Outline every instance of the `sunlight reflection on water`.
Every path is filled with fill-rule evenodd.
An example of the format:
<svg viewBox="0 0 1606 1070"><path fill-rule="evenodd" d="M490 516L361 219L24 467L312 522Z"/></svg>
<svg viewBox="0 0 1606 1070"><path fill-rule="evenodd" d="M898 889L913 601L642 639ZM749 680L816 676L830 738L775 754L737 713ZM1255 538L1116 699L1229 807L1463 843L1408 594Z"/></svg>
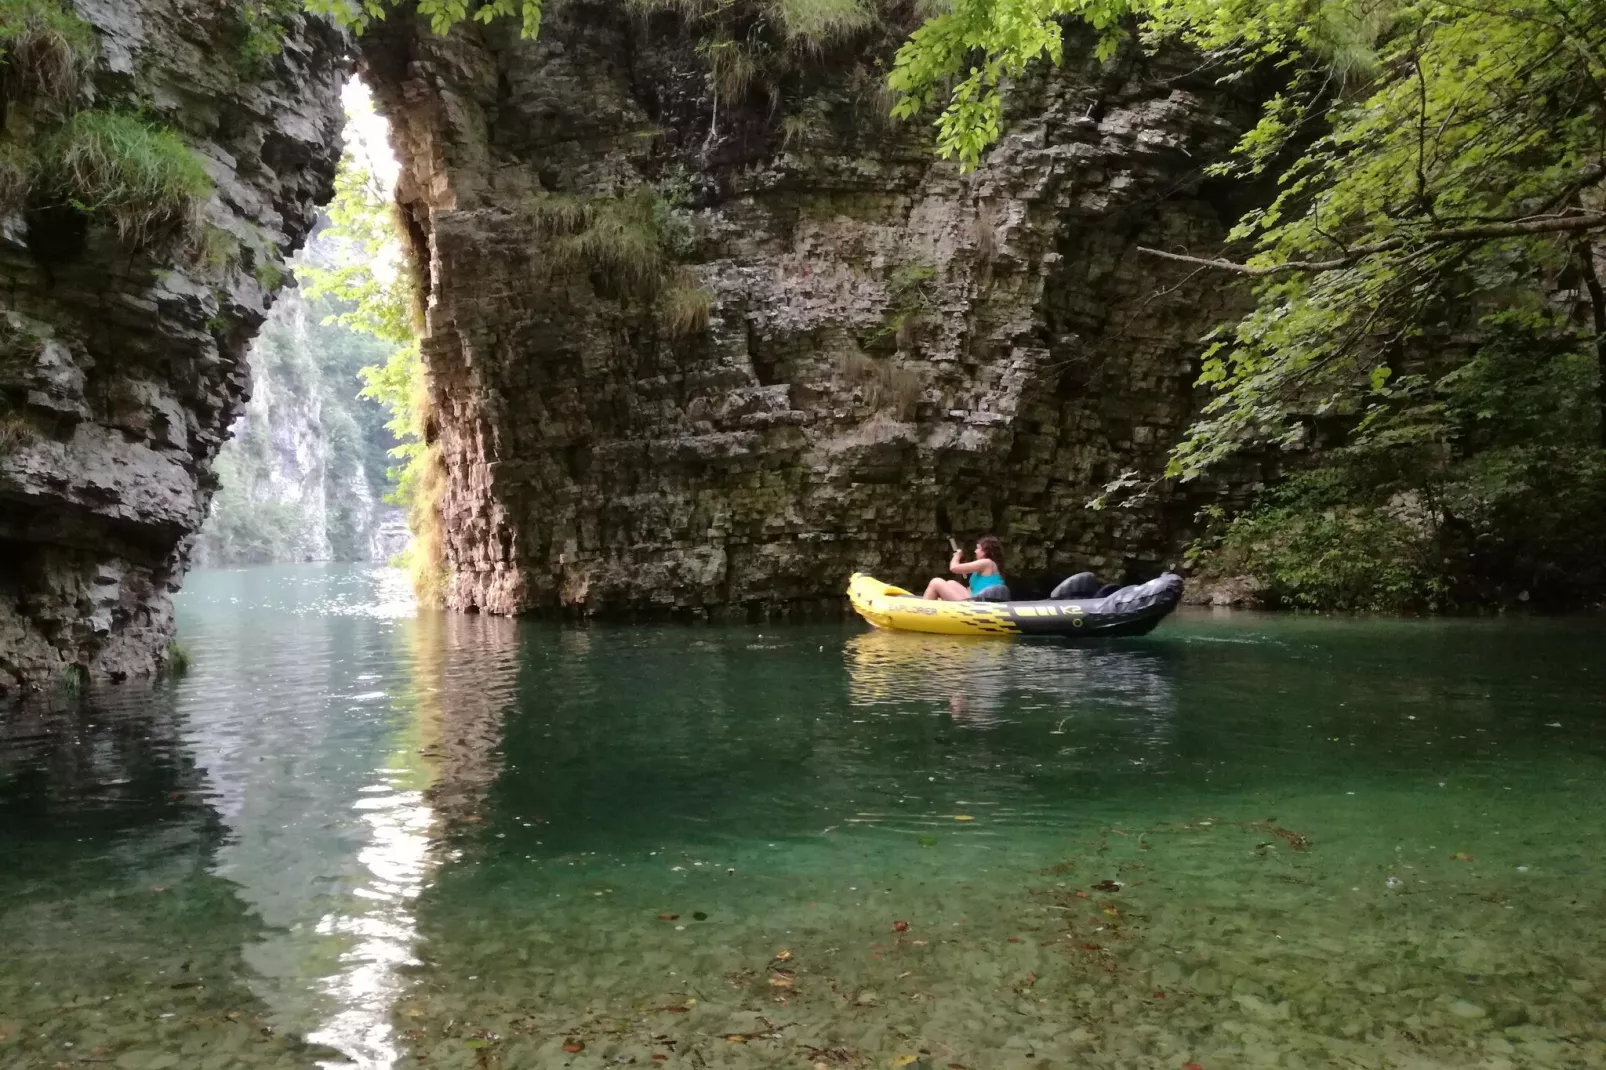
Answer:
<svg viewBox="0 0 1606 1070"><path fill-rule="evenodd" d="M356 940L341 956L341 972L323 980L322 987L340 1008L322 1026L309 1034L309 1040L340 1050L350 1061L320 1061L320 1067L331 1068L354 1065L362 1070L389 1070L401 1056L390 1017L406 983L401 968L418 964L413 952L419 935L413 907L431 867L429 830L434 817L420 790L405 790L406 769L379 770L390 775L382 784L388 794L368 796L355 803L371 833L370 843L357 856L373 879L353 892L356 901L349 913L326 915L317 925L321 935L342 934Z"/></svg>

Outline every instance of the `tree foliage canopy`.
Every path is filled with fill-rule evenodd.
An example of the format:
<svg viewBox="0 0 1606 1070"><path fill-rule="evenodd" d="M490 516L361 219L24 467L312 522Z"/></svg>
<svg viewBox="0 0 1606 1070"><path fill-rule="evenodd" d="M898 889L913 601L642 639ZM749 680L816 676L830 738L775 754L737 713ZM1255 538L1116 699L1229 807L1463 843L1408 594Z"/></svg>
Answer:
<svg viewBox="0 0 1606 1070"><path fill-rule="evenodd" d="M1259 169L1289 156L1274 203L1242 219L1229 238L1251 247L1250 268L1289 270L1263 277L1253 313L1222 331L1207 354L1202 381L1217 390L1206 416L1174 454L1170 474L1191 478L1243 443L1266 437L1288 444L1300 434L1298 415L1350 409L1369 391L1373 425L1398 409L1403 370L1417 358L1465 344L1468 331L1491 322L1518 323L1538 337L1595 340L1595 320L1576 321L1572 304L1555 299L1569 270L1593 278L1594 266L1578 238L1605 225L1596 188L1606 170L1606 18L1597 0L1542 0L1493 10L1438 2L1400 6L1381 30L1370 72L1353 91L1337 93L1317 82L1315 65L1297 72L1294 91L1273 101L1261 123L1244 138L1239 159L1220 168ZM1303 133L1320 135L1295 156L1289 145Z"/></svg>
<svg viewBox="0 0 1606 1070"><path fill-rule="evenodd" d="M332 266L304 265L297 273L307 283L309 299L331 296L344 303L347 309L336 316L337 323L401 347L412 343L415 333L411 305L411 289L405 266L400 263L390 195L378 175L357 156L348 151L341 159L336 178L335 197L326 210L330 226L324 233L341 251Z"/></svg>
<svg viewBox="0 0 1606 1070"><path fill-rule="evenodd" d="M524 36L535 37L539 31L542 12L542 0L416 0L416 11L429 21L433 32L443 35L459 22L471 20L487 23L503 17L518 18ZM341 25L360 31L374 20L384 18L388 11L398 6L400 0L303 0L309 12L329 17Z"/></svg>
<svg viewBox="0 0 1606 1070"><path fill-rule="evenodd" d="M956 0L951 9L929 18L898 53L889 83L899 95L893 115L909 119L947 99L937 121L937 149L944 158L957 157L967 170L976 166L983 151L1000 137L1003 112L1001 86L1007 78L1016 77L1041 58L1060 63L1064 45L1061 18L1076 18L1100 31L1099 59L1112 57L1122 38L1122 30L1133 10L1131 0Z"/></svg>
<svg viewBox="0 0 1606 1070"><path fill-rule="evenodd" d="M435 602L439 594L441 552L435 496L438 489L438 450L428 442L429 403L426 374L420 349L414 266L406 263L397 238L392 197L369 163L348 148L337 173L335 198L328 207L329 226L322 235L336 250L330 265L302 264L296 268L309 300L330 299L342 308L324 321L379 339L392 347L386 360L360 368L363 397L379 402L391 415L385 426L398 444L389 452L398 463L387 472L393 488L386 500L405 508L414 537L407 563L421 598Z"/></svg>
<svg viewBox="0 0 1606 1070"><path fill-rule="evenodd" d="M893 81L908 115L948 96L938 121L940 150L971 167L999 133L999 85L1038 57L1059 58L1061 17L1078 17L1100 31L1105 55L1128 36L1149 49L1176 42L1192 48L1226 81L1257 69L1281 71L1282 87L1216 174L1274 174L1279 188L1273 203L1242 218L1228 237L1244 261L1174 256L1203 269L1231 270L1257 278L1254 311L1214 334L1200 380L1215 393L1204 416L1174 452L1167 476L1193 478L1247 443L1300 441L1308 416L1369 409L1374 427L1422 380L1401 374L1415 356L1443 348L1491 316L1521 323L1537 336L1597 342L1599 315L1578 320L1575 306L1555 299L1573 274L1592 298L1600 297L1584 236L1606 225L1598 186L1606 170L1606 5L1599 0L1503 0L1501 4L1432 0L963 0L916 32L900 53Z"/></svg>

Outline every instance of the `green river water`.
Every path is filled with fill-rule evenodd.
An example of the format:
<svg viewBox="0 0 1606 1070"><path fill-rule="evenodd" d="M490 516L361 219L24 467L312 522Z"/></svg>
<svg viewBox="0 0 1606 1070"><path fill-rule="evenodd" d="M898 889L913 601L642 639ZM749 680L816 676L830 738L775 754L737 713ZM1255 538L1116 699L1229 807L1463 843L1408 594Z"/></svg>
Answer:
<svg viewBox="0 0 1606 1070"><path fill-rule="evenodd" d="M179 600L194 669L185 680L0 713L0 1068L440 1067L903 1067L934 1068L1606 1067L1606 621L1408 621L1181 614L1148 638L1085 647L876 633L859 624L570 628L486 617L414 614L399 575L382 569L310 566L194 574Z"/></svg>

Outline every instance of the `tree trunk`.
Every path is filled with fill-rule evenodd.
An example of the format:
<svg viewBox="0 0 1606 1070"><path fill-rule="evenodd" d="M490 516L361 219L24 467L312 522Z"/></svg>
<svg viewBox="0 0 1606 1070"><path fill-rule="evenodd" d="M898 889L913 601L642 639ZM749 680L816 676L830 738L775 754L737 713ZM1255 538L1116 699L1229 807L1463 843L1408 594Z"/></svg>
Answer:
<svg viewBox="0 0 1606 1070"><path fill-rule="evenodd" d="M1597 401L1599 424L1597 432L1600 445L1606 448L1606 296L1594 263L1594 247L1586 240L1578 243L1577 247L1584 284L1590 297L1594 332L1594 342L1597 360Z"/></svg>

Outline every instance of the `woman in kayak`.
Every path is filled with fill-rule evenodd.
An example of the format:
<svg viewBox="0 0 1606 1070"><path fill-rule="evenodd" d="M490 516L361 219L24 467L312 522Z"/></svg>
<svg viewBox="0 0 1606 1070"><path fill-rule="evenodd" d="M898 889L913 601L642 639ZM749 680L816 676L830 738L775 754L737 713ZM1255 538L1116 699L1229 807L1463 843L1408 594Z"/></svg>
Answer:
<svg viewBox="0 0 1606 1070"><path fill-rule="evenodd" d="M963 552L957 543L952 541L953 553L950 563L950 572L968 576L969 585L939 577L930 580L923 597L928 600L962 601L974 598L989 588L1003 585L1002 569L1004 557L1001 541L993 535L984 535L978 541L975 549L976 561L963 562Z"/></svg>

